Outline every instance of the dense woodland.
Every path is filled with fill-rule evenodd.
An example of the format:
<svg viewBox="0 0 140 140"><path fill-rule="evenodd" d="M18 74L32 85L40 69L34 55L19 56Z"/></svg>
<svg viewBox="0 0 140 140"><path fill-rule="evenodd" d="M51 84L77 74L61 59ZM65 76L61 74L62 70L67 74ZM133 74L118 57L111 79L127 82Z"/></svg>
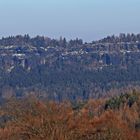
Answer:
<svg viewBox="0 0 140 140"><path fill-rule="evenodd" d="M39 36L32 38L28 35L3 38L0 41L0 140L139 140L140 138L140 34L136 35L132 34L120 34L120 36L110 36L100 40L87 43L80 39L71 40L67 41L63 36L58 39L51 39L47 37L43 37Z"/></svg>
<svg viewBox="0 0 140 140"><path fill-rule="evenodd" d="M84 42L82 39L66 40L66 38L60 37L60 39L52 39L47 37L39 36L32 38L28 35L21 36L21 35L16 36L12 36L5 38L0 39L0 103L3 103L5 99L13 96L20 98L26 96L30 94L38 93L38 98L47 98L51 100L59 101L68 100L74 101L79 99L83 100L87 100L90 98L97 98L106 96L109 92L113 90L126 89L130 86L140 86L140 34L135 35L133 34L121 34L118 36L109 36L103 39L98 41L94 41L90 43Z"/></svg>
<svg viewBox="0 0 140 140"><path fill-rule="evenodd" d="M86 101L81 100L74 102L65 102L57 103L45 100L39 100L32 96L24 98L18 100L14 98L7 101L7 103L1 106L0 111L0 140L20 140L18 139L26 140L139 140L140 138L140 96L139 91L134 90L130 93L122 93L118 96L108 98L100 99L93 99Z"/></svg>

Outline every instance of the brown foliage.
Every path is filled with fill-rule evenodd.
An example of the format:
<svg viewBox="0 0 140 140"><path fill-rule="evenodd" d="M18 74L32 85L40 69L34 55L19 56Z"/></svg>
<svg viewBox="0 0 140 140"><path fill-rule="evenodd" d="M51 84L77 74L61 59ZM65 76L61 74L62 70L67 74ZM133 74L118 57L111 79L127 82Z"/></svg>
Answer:
<svg viewBox="0 0 140 140"><path fill-rule="evenodd" d="M70 103L64 103L46 102L40 101L34 98L28 98L20 100L12 99L0 109L0 116L8 116L9 118L0 129L0 140L140 140L140 133L138 129L135 129L135 125L139 122L140 116L139 109L140 111L140 100L136 103L130 108L126 105L122 106L119 110L115 110L111 109L105 110L104 105L106 100L101 99L97 100L91 100L87 103L79 110L73 110Z"/></svg>

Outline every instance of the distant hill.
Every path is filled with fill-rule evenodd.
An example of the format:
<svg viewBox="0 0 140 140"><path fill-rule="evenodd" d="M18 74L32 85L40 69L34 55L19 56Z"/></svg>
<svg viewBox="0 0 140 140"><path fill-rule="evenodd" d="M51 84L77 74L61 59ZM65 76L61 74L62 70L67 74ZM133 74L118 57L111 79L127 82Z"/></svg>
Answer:
<svg viewBox="0 0 140 140"><path fill-rule="evenodd" d="M37 94L41 98L46 98L58 101L61 101L67 99L71 100L75 100L79 99L86 100L89 98L97 98L106 96L110 90L114 90L114 91L127 88L129 86L140 86L140 34L135 35L133 34L121 34L118 36L109 36L103 39L89 43L85 42L81 39L76 38L76 39L67 41L66 38L60 37L60 39L52 39L48 37L41 36L37 36L32 38L28 35L23 36L19 35L0 39L0 99L10 98L8 96L24 97L28 94Z"/></svg>

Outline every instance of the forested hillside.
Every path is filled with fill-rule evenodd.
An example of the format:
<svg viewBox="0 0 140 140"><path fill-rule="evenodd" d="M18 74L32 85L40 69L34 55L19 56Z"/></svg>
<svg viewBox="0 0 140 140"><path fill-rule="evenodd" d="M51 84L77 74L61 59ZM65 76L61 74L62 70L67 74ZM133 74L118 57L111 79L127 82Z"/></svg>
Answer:
<svg viewBox="0 0 140 140"><path fill-rule="evenodd" d="M13 96L20 97L28 96L28 94L38 94L38 98L46 98L57 101L69 100L74 101L79 99L86 100L90 98L97 98L106 96L110 91L114 90L127 89L132 86L140 86L140 34L135 35L133 34L121 34L118 36L109 36L101 40L91 42L91 43L84 42L82 39L66 40L66 38L60 37L60 39L52 39L47 37L39 36L32 38L28 35L21 36L21 35L16 36L12 36L5 38L0 39L0 101L1 103L6 99Z"/></svg>

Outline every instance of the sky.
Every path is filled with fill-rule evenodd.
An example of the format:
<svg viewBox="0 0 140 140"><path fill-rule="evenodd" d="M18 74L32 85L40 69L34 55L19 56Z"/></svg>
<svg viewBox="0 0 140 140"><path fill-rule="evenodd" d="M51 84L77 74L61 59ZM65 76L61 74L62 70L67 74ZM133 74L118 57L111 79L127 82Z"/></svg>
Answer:
<svg viewBox="0 0 140 140"><path fill-rule="evenodd" d="M41 35L47 36L53 38L59 38L60 36L65 37L68 39L81 38L85 41L91 41L95 40L100 39L109 35L113 35L113 34L117 35L120 33L140 33L140 0L0 0L0 37L4 37L12 35L24 34L28 34L32 36Z"/></svg>

